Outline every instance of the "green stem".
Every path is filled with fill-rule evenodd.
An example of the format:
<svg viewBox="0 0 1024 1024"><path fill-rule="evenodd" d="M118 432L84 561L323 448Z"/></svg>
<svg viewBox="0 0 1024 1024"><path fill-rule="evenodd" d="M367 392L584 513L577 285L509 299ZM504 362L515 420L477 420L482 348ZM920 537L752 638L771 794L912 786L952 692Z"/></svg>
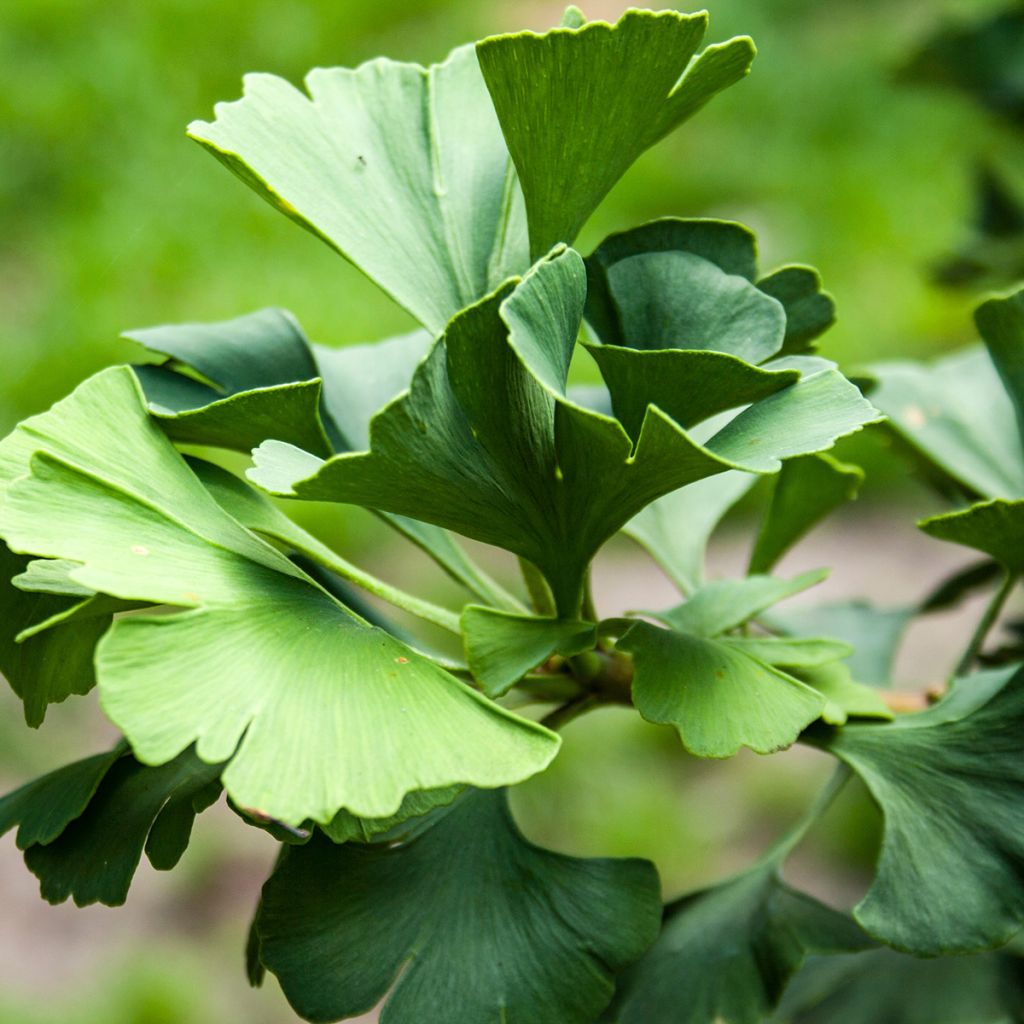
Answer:
<svg viewBox="0 0 1024 1024"><path fill-rule="evenodd" d="M552 711L542 719L540 724L552 730L556 731L595 706L600 702L599 695L589 692L585 692L561 705Z"/></svg>
<svg viewBox="0 0 1024 1024"><path fill-rule="evenodd" d="M527 559L520 557L519 563L523 577L535 611L539 615L550 617L557 617L557 610L549 586L540 571Z"/></svg>
<svg viewBox="0 0 1024 1024"><path fill-rule="evenodd" d="M331 549L313 538L308 536L300 549L296 538L289 538L289 542L304 554L318 562L331 571L395 607L399 608L457 635L461 633L459 616L452 611L408 593L383 581L350 563Z"/></svg>
<svg viewBox="0 0 1024 1024"><path fill-rule="evenodd" d="M1000 588L996 591L985 610L964 652L953 673L954 678L964 676L969 672L981 651L987 635L997 620L1005 603L1017 582L1019 576L1008 569Z"/></svg>
<svg viewBox="0 0 1024 1024"><path fill-rule="evenodd" d="M840 762L826 785L819 793L800 819L796 823L767 853L764 860L775 860L781 863L804 838L813 825L829 807L852 775L851 769L844 763Z"/></svg>
<svg viewBox="0 0 1024 1024"><path fill-rule="evenodd" d="M380 519L405 537L428 556L448 575L484 603L513 612L523 612L527 610L520 600L506 590L483 569L452 539L451 557L445 557L423 542L423 538L407 527L401 517L385 513L377 513Z"/></svg>
<svg viewBox="0 0 1024 1024"><path fill-rule="evenodd" d="M592 585L592 566L587 572L584 590L583 604L582 609L583 617L586 621L593 622L599 622L593 594Z"/></svg>

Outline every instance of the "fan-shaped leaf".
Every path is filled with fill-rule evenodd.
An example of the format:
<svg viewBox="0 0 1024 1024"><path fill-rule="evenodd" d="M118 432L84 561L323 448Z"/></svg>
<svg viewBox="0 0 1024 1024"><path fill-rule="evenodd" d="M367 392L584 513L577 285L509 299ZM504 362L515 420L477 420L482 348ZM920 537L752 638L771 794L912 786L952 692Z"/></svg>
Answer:
<svg viewBox="0 0 1024 1024"><path fill-rule="evenodd" d="M528 1021L532 1024L589 1024L611 999L614 972L638 957L656 936L660 912L657 877L650 863L637 860L581 860L551 853L527 843L514 826L503 793L468 793L427 830L398 845L335 845L323 838L289 850L265 888L257 922L259 956L276 976L299 1015L314 1021L336 1020L366 1012L390 991L383 1016L394 1024L472 1024L491 1020Z"/></svg>
<svg viewBox="0 0 1024 1024"><path fill-rule="evenodd" d="M306 94L280 78L265 74L246 75L243 99L216 107L214 122L192 122L188 133L263 197L350 260L435 334L454 313L478 300L506 276L523 271L529 263L521 192L509 170L508 154L472 46L455 50L444 63L427 68L378 58L355 69L316 69L305 78Z"/></svg>
<svg viewBox="0 0 1024 1024"><path fill-rule="evenodd" d="M571 243L592 211L640 154L694 114L716 94L746 76L754 55L753 43L746 37L711 46L694 58L707 27L707 15L628 10L615 25L593 21L574 28L556 28L542 35L527 32L490 38L476 44L480 65L525 194L532 259L537 259L558 242Z"/></svg>
<svg viewBox="0 0 1024 1024"><path fill-rule="evenodd" d="M860 775L884 813L885 827L875 880L854 914L873 936L903 951L929 956L977 951L1005 943L1024 923L1024 892L1019 881L1024 868L1024 840L1020 827L1024 806L1024 775L1019 740L1024 723L1024 669L975 675L958 683L949 696L926 711L901 717L886 725L851 725L813 739L850 765Z"/></svg>
<svg viewBox="0 0 1024 1024"><path fill-rule="evenodd" d="M410 391L382 411L371 424L371 451L322 461L286 445L271 442L259 448L251 478L271 492L317 500L350 501L425 520L518 553L545 574L563 616L575 617L587 564L601 544L651 500L683 485L728 469L775 473L784 458L829 447L836 437L858 429L875 414L854 388L833 370L806 377L744 410L702 446L657 407L650 407L635 447L618 421L573 403L565 394L565 379L579 326L585 287L582 262L573 250L560 250L536 266L517 286L511 285L454 319L443 341L418 368Z"/></svg>
<svg viewBox="0 0 1024 1024"><path fill-rule="evenodd" d="M71 576L93 589L119 597L187 608L178 614L121 619L104 638L96 657L103 706L147 764L165 763L195 741L199 756L210 762L227 761L223 783L236 802L295 826L308 818L327 823L342 806L365 818L394 814L406 792L464 783L489 786L520 780L545 766L557 748L557 737L497 707L386 634L357 620L278 552L225 514L145 412L134 376L123 367L99 374L49 413L30 421L32 441L46 452L32 459L33 473L10 486L0 520L0 531L14 548L83 563ZM68 436L88 409L101 409L120 425L116 437L92 447L88 433Z"/></svg>
<svg viewBox="0 0 1024 1024"><path fill-rule="evenodd" d="M848 917L791 888L780 878L778 861L770 859L744 873L708 889L685 896L666 907L662 933L648 953L622 975L613 1004L603 1019L609 1024L706 1024L719 1021L731 1024L760 1024L777 1004L786 985L808 954L848 952L869 947L871 942Z"/></svg>

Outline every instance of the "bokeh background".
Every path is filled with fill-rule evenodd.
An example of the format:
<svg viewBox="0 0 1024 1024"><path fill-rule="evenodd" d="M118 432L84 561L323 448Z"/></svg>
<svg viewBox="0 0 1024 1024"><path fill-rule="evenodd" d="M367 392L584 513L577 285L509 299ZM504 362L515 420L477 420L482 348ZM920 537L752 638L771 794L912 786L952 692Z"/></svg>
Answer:
<svg viewBox="0 0 1024 1024"><path fill-rule="evenodd" d="M410 327L410 319L338 256L263 203L183 135L186 123L239 94L243 71L271 71L297 82L312 65L352 65L379 54L431 63L459 43L502 30L549 27L561 17L559 3L476 0L144 0L4 0L0 16L0 433L70 390L84 375L133 355L119 331L166 322L228 318L272 303L292 309L314 340L335 345L370 340ZM965 236L972 206L972 165L981 156L1010 171L1024 166L1013 134L956 93L899 83L895 71L919 42L948 19L978 17L1002 5L975 0L709 0L712 40L750 33L760 50L752 75L639 161L586 227L579 246L586 252L606 234L659 215L720 216L747 222L760 236L763 268L792 260L816 265L837 301L840 320L821 348L848 369L873 360L934 353L970 341L976 292L939 290L926 269ZM274 851L269 840L220 810L200 818L192 847L176 873L161 877L143 866L126 908L77 910L43 905L8 836L0 846L0 1023L143 1024L295 1020L272 983L260 995L248 992L240 965L244 928ZM528 834L566 852L647 855L658 861L670 896L744 865L782 828L827 769L811 751L703 765L683 756L673 736L610 710L572 726L555 772L519 793L519 811ZM819 599L865 593L889 603L918 597L962 556L915 535L912 520L935 504L888 455L881 435L868 433L841 451L871 470L862 499L786 560L783 572L833 563L837 568ZM0 691L0 783L5 788L98 747L108 737L90 698L55 708L39 736L24 728L15 699ZM818 830L799 866L803 883L838 903L856 896L877 825L865 800L853 791ZM672 588L625 543L604 555L597 581L604 612L669 603ZM443 587L424 562L388 553L367 517L335 513L317 522L347 552L408 584ZM908 687L939 677L961 620L938 617L916 633L900 661ZM716 572L740 567L745 540L743 510L712 552ZM619 0L591 0L581 5L589 18L615 18L627 5Z"/></svg>

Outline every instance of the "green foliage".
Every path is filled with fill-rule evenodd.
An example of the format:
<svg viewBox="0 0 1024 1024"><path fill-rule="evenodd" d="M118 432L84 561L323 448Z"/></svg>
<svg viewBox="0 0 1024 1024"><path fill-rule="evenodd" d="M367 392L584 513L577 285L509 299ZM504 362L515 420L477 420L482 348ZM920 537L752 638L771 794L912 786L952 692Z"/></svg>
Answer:
<svg viewBox="0 0 1024 1024"><path fill-rule="evenodd" d="M338 352L313 344L284 311L129 332L149 362L104 370L0 442L1 666L37 726L49 705L97 686L101 708L125 738L113 751L57 770L0 800L0 833L13 829L47 900L123 903L143 851L157 869L173 868L187 847L195 817L224 790L236 814L280 844L247 944L250 980L272 971L301 1017L326 1021L362 1014L384 999L384 1021L750 1022L771 1014L807 955L849 953L879 943L926 956L973 952L1005 944L1023 924L1019 740L1024 668L975 673L977 657L1020 568L1022 317L1019 295L982 305L977 321L989 348L930 367L877 367L877 408L829 361L807 352L834 320L833 302L813 269L792 264L761 276L753 234L731 221L665 218L607 238L586 258L573 247L582 224L638 156L746 73L754 50L745 37L698 51L707 17L630 10L613 27L570 10L560 28L490 38L429 68L383 60L309 74L306 95L273 75L250 76L244 97L189 131L247 184L362 270L420 322L423 330ZM718 759L809 744L842 762L834 781L791 833L746 871L660 906L658 876L648 861L570 858L527 843L510 817L506 789L546 770L561 745L557 730L590 709L615 703L672 728L692 755ZM881 415L943 492L982 501L922 524L928 532L982 550L1008 572L937 705L897 717L876 687L891 684L894 647L915 612L947 607L994 580L990 561L959 574L914 609L845 604L778 611L774 606L823 580L823 570L785 580L767 573L822 518L854 496L863 472L824 453ZM873 883L850 919L784 883L781 866L846 780L859 774L886 819ZM363 506L421 547L460 585L451 607L430 602L353 565L296 523L278 498ZM588 585L595 554L620 531L641 541L684 595L675 606L603 619ZM718 522L760 476L775 478L743 579L705 580L705 547ZM514 593L481 570L453 533L518 555L526 586ZM454 648L366 602L360 592L458 638ZM601 383L582 393L569 385L574 359L591 360ZM253 453L243 480L238 463L208 449Z"/></svg>

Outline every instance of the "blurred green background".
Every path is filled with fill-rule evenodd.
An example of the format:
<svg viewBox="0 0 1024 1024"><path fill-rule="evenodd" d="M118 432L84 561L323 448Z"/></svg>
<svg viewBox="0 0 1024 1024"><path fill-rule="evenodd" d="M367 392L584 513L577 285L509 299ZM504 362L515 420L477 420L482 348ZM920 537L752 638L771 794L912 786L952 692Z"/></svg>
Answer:
<svg viewBox="0 0 1024 1024"><path fill-rule="evenodd" d="M208 117L215 101L238 97L242 72L261 69L298 81L312 65L351 65L380 54L423 62L438 60L454 45L495 31L548 27L560 18L560 4L474 0L341 0L282 4L280 0L5 0L0 9L0 288L0 432L64 394L87 373L132 354L119 331L165 322L227 318L271 303L292 309L315 340L327 343L366 341L408 328L410 319L338 256L259 200L183 134L188 120ZM711 41L748 32L760 49L752 75L639 161L587 226L579 246L586 252L607 233L659 215L720 216L744 221L759 233L765 269L786 260L815 264L838 302L839 320L822 349L848 367L874 359L924 354L971 340L972 295L937 291L924 268L962 236L970 211L971 163L979 154L1013 164L1013 140L961 96L896 85L892 71L943 18L982 15L1000 4L954 0L710 0ZM6 841L0 870L0 1022L138 1024L293 1020L277 993L249 995L240 967L245 918L273 852L266 839L215 813L172 881L145 871L126 911L76 911L24 902L33 882L10 874L17 857ZM696 764L664 732L610 710L572 727L555 773L521 795L521 808L534 836L578 852L653 855L673 894L743 865L816 784L826 766L806 750L768 761ZM0 691L0 783L9 784L95 748L103 733L87 700L54 710L40 740L23 728L13 696ZM873 840L871 814L860 803L841 829L823 827L818 847L853 864ZM627 4L598 0L581 4L589 18L615 18Z"/></svg>

